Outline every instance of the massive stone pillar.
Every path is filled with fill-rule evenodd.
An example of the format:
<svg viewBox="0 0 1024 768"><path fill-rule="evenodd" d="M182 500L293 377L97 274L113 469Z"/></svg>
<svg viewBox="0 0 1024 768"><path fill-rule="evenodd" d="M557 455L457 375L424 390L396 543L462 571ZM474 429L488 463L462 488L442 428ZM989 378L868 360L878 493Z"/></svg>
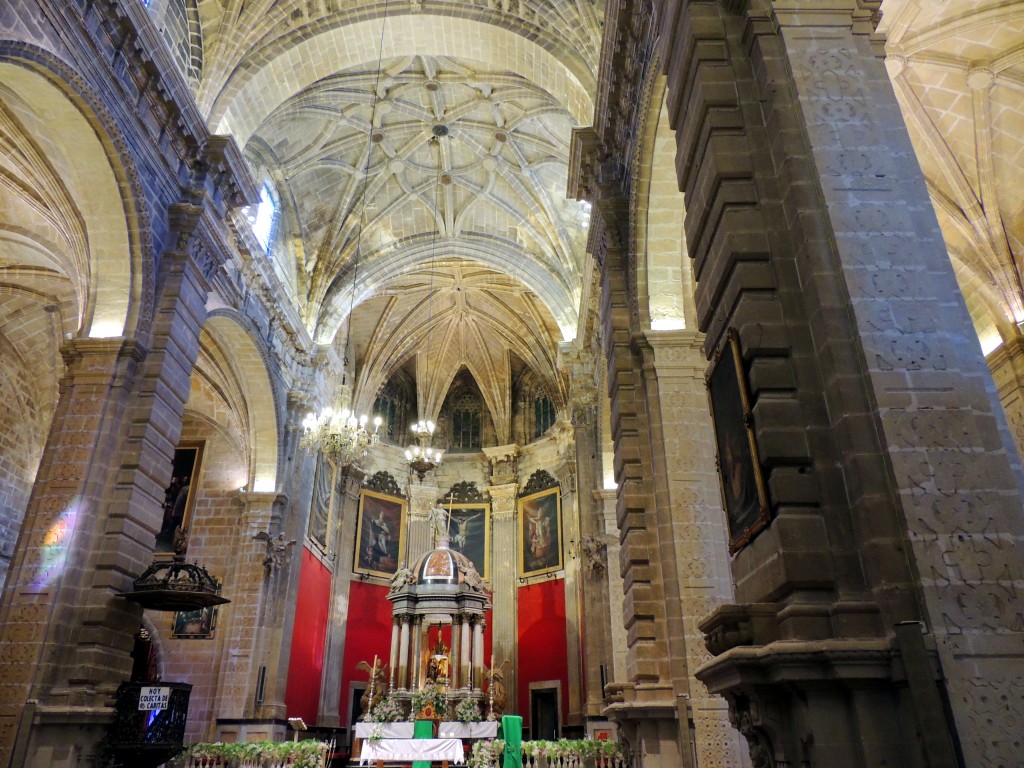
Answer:
<svg viewBox="0 0 1024 768"><path fill-rule="evenodd" d="M749 413L766 487L767 527L745 544L734 529L737 551L730 564L737 603L717 609L702 625L714 658L697 673L710 689L726 696L756 765L936 766L965 765L1013 764L1024 669L1020 584L1024 562L1019 467L890 84L872 39L872 2L691 2L659 8L670 112L677 133L677 171L687 204L685 231L697 281L697 315L709 356L735 331L741 353L740 378L751 394Z"/></svg>
<svg viewBox="0 0 1024 768"><path fill-rule="evenodd" d="M696 764L700 766L738 766L743 763L741 738L730 725L725 699L711 695L693 674L709 657L698 624L713 608L732 599L727 533L715 460L714 435L708 410L704 379L707 363L702 351L703 335L691 331L648 331L644 334L650 350L644 368L653 440L659 441L664 449L655 453L655 483L664 483L663 493L670 507L672 555L676 563L687 676L687 718L691 725Z"/></svg>
<svg viewBox="0 0 1024 768"><path fill-rule="evenodd" d="M350 466L342 470L342 494L338 512L341 522L338 527L333 550L335 554L332 578L331 605L328 622L319 716L319 725L336 727L340 726L342 666L345 647L345 634L347 626L349 593L353 575L354 546L360 491L364 477L363 470ZM398 651L398 626L396 622L393 627L388 677L393 686L396 672L395 667Z"/></svg>
<svg viewBox="0 0 1024 768"><path fill-rule="evenodd" d="M260 664L259 646L267 630L260 622L267 586L280 569L284 558L293 556L293 548L273 537L267 542L255 539L258 533L270 533L275 504L284 501L277 493L248 493L238 494L240 510L232 570L224 580L232 585L230 609L222 609L228 621L221 618L218 641L223 661L218 681L215 709L218 719L240 720L253 717Z"/></svg>
<svg viewBox="0 0 1024 768"><path fill-rule="evenodd" d="M61 394L0 607L0 764L31 765L54 764L54 747L66 752L67 724L75 724L91 735L84 738L94 743L110 715L107 704L119 685L130 674L132 637L141 620L141 609L116 597L151 563L155 534L160 527L163 494L189 388L189 376L198 351L199 330L205 318L206 280L195 259L183 251L164 253L158 278L159 290L148 351L138 340L73 338L64 348L66 371L61 383ZM184 247L197 221L189 209L179 242Z"/></svg>
<svg viewBox="0 0 1024 768"><path fill-rule="evenodd" d="M492 526L492 561L491 569L492 593L492 649L495 660L504 674L507 697L506 711L510 713L514 712L517 700L515 660L516 660L517 570L516 555L517 549L515 512L518 486L516 482L507 482L488 486L491 504Z"/></svg>

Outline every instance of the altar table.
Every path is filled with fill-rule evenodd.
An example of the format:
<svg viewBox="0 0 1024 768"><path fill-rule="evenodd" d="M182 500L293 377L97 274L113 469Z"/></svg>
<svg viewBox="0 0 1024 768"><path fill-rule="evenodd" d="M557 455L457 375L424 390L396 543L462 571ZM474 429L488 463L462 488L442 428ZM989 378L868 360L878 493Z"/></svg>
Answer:
<svg viewBox="0 0 1024 768"><path fill-rule="evenodd" d="M365 740L362 745L359 764L362 765L375 762L380 766L385 761L410 761L421 760L433 762L441 761L446 768L449 763L461 764L465 761L462 739L450 738L438 739L391 739Z"/></svg>

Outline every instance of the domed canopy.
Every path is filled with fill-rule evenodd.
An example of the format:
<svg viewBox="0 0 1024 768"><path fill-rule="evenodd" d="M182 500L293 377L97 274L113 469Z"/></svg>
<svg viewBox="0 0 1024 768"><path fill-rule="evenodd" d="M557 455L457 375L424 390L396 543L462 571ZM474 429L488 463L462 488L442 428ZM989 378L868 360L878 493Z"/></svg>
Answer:
<svg viewBox="0 0 1024 768"><path fill-rule="evenodd" d="M449 549L442 541L441 546L427 552L416 562L412 570L418 583L438 585L443 584L458 585L466 582L466 575L471 571L476 574L475 566L463 553Z"/></svg>

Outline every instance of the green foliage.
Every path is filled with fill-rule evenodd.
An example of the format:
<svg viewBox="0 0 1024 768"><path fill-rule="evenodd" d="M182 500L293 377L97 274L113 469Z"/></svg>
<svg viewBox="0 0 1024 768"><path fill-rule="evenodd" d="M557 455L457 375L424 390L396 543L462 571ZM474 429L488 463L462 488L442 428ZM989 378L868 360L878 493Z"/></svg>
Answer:
<svg viewBox="0 0 1024 768"><path fill-rule="evenodd" d="M297 742L282 742L264 741L232 743L199 743L190 745L179 759L179 764L184 765L192 757L216 760L228 768L235 768L244 762L259 765L270 765L284 762L292 768L322 768L326 765L328 748L326 743L315 740L305 740Z"/></svg>

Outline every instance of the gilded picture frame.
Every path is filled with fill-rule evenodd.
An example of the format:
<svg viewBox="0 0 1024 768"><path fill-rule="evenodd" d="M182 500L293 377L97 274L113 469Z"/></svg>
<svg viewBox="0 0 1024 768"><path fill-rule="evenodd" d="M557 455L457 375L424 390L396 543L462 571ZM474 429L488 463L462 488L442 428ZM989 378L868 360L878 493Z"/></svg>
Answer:
<svg viewBox="0 0 1024 768"><path fill-rule="evenodd" d="M210 606L190 611L174 611L172 626L172 637L182 639L209 639L213 638L217 622L219 606Z"/></svg>
<svg viewBox="0 0 1024 768"><path fill-rule="evenodd" d="M761 470L753 422L750 397L745 379L739 339L734 329L730 329L722 345L715 353L706 380L716 445L720 490L729 530L729 552L734 555L770 523L770 510L764 478Z"/></svg>
<svg viewBox="0 0 1024 768"><path fill-rule="evenodd" d="M405 500L364 489L360 493L356 535L356 548L353 564L354 572L390 579L398 570L405 547L407 505Z"/></svg>
<svg viewBox="0 0 1024 768"><path fill-rule="evenodd" d="M161 527L156 536L154 551L157 556L173 556L175 530L180 527L186 531L190 528L200 485L205 441L187 441L179 444L175 450L172 460L171 482L165 490L165 497Z"/></svg>
<svg viewBox="0 0 1024 768"><path fill-rule="evenodd" d="M553 487L518 499L518 561L520 577L526 578L555 572L563 569L562 518L560 486Z"/></svg>
<svg viewBox="0 0 1024 768"><path fill-rule="evenodd" d="M446 511L451 509L451 518L449 528L449 545L451 549L461 552L471 560L482 578L487 581L490 576L490 537L491 533L490 512L490 505L482 503L461 503L442 506Z"/></svg>

